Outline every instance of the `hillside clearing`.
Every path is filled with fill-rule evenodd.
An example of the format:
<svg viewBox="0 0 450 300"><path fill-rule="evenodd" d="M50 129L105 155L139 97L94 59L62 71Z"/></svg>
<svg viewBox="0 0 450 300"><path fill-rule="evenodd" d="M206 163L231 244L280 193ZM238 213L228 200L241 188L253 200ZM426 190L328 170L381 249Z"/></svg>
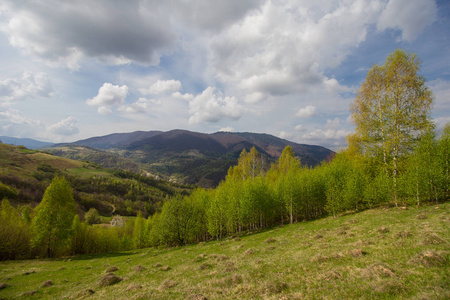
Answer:
<svg viewBox="0 0 450 300"><path fill-rule="evenodd" d="M6 261L0 263L0 298L26 297L32 299L80 298L99 299L148 299L250 299L254 298L277 299L310 299L319 298L342 299L369 298L400 299L448 299L450 295L449 264L450 244L449 213L450 203L445 203L438 206L375 209L336 218L329 218L279 227L259 233L223 240L176 248L151 248L134 251L101 255L81 256L51 260ZM108 268L114 267L118 269L108 274ZM105 276L111 284L104 284ZM52 285L44 284L51 279Z"/></svg>

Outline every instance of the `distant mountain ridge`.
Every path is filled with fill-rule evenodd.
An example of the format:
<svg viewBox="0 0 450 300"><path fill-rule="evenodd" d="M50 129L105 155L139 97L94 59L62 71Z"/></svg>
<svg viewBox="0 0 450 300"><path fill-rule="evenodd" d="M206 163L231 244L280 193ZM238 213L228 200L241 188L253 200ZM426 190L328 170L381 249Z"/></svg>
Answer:
<svg viewBox="0 0 450 300"><path fill-rule="evenodd" d="M53 146L55 144L48 142L44 142L28 138L17 138L5 136L0 136L0 141L5 144L8 144L16 146L24 146L30 149L39 149Z"/></svg>
<svg viewBox="0 0 450 300"><path fill-rule="evenodd" d="M139 131L128 133L118 133L81 140L64 145L78 145L107 150L132 160L144 167L148 171L172 178L191 184L195 184L206 187L215 186L224 178L230 166L237 164L237 160L243 149L250 150L253 146L269 163L275 161L287 145L291 146L303 165L314 166L334 156L334 152L324 147L311 145L299 144L267 134L244 132L219 132L208 134L176 129L167 132L159 131Z"/></svg>

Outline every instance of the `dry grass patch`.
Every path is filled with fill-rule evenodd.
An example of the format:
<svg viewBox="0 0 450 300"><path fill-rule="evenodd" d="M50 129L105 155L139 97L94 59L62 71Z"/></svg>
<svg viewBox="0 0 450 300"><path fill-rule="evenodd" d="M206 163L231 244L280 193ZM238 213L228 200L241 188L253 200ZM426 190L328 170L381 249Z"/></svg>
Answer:
<svg viewBox="0 0 450 300"><path fill-rule="evenodd" d="M152 266L155 268L156 268L163 266L159 263L156 263Z"/></svg>
<svg viewBox="0 0 450 300"><path fill-rule="evenodd" d="M436 252L432 250L426 250L413 257L410 261L410 263L418 263L423 265L427 267L433 267L442 266L446 264L446 260L441 256L442 252L440 253Z"/></svg>
<svg viewBox="0 0 450 300"><path fill-rule="evenodd" d="M0 283L0 290L7 288L9 285L5 283Z"/></svg>
<svg viewBox="0 0 450 300"><path fill-rule="evenodd" d="M123 281L123 278L116 275L112 273L108 273L104 275L98 283L101 286L108 286L119 283L119 282Z"/></svg>
<svg viewBox="0 0 450 300"><path fill-rule="evenodd" d="M105 270L105 273L109 273L114 272L119 270L118 267L114 266L113 266L109 267L109 268Z"/></svg>
<svg viewBox="0 0 450 300"><path fill-rule="evenodd" d="M42 283L41 287L49 287L54 285L52 281L53 280L49 280L45 281L44 283Z"/></svg>
<svg viewBox="0 0 450 300"><path fill-rule="evenodd" d="M221 255L217 257L217 261L219 262L228 260L230 258L226 255Z"/></svg>
<svg viewBox="0 0 450 300"><path fill-rule="evenodd" d="M223 279L222 281L223 285L230 287L236 285L241 284L243 283L243 279L241 275L237 274L233 274L233 275L228 276L224 278Z"/></svg>
<svg viewBox="0 0 450 300"><path fill-rule="evenodd" d="M142 289L142 285L136 284L137 283L133 283L131 284L127 287L127 291L136 291Z"/></svg>
<svg viewBox="0 0 450 300"><path fill-rule="evenodd" d="M375 263L364 269L362 273L363 277L383 277L381 278L394 277L395 273L393 269L386 264L379 263Z"/></svg>
<svg viewBox="0 0 450 300"><path fill-rule="evenodd" d="M272 243L277 242L275 241L277 240L272 237L271 237L267 239L266 238L265 243Z"/></svg>
<svg viewBox="0 0 450 300"><path fill-rule="evenodd" d="M315 237L312 238L317 239L323 239L324 238L322 234L319 233L313 236Z"/></svg>
<svg viewBox="0 0 450 300"><path fill-rule="evenodd" d="M336 270L332 270L330 271L325 273L320 276L319 277L320 280L331 281L337 280L342 278L342 274L338 271Z"/></svg>
<svg viewBox="0 0 450 300"><path fill-rule="evenodd" d="M189 300L207 300L209 299L205 296L201 294L195 294L196 295L192 295L190 298L189 296Z"/></svg>
<svg viewBox="0 0 450 300"><path fill-rule="evenodd" d="M210 264L204 263L205 264L201 264L199 267L200 270L212 269L210 268L214 267Z"/></svg>
<svg viewBox="0 0 450 300"><path fill-rule="evenodd" d="M247 255L251 255L255 253L255 252L256 251L251 248L248 249L242 253L247 256Z"/></svg>
<svg viewBox="0 0 450 300"><path fill-rule="evenodd" d="M431 232L428 232L423 235L425 236L421 244L424 245L433 245L446 244L446 241L441 238L440 236L435 233Z"/></svg>
<svg viewBox="0 0 450 300"><path fill-rule="evenodd" d="M400 239L404 239L412 236L412 235L408 230L404 230L402 231L401 231L395 234L395 238Z"/></svg>
<svg viewBox="0 0 450 300"><path fill-rule="evenodd" d="M169 289L173 288L179 284L177 281L169 280L167 280L163 282L161 286L162 289Z"/></svg>
<svg viewBox="0 0 450 300"><path fill-rule="evenodd" d="M163 271L167 271L171 270L171 267L166 265L166 266L161 267L160 270Z"/></svg>
<svg viewBox="0 0 450 300"><path fill-rule="evenodd" d="M422 220L429 218L426 216L428 215L423 214L419 214L418 216L417 214L417 219Z"/></svg>
<svg viewBox="0 0 450 300"><path fill-rule="evenodd" d="M289 286L287 283L279 281L274 281L276 282L269 282L263 285L262 289L263 289L262 293L270 295L277 294L281 293L289 288Z"/></svg>
<svg viewBox="0 0 450 300"><path fill-rule="evenodd" d="M77 295L77 299L78 298L88 297L94 294L95 292L95 291L91 289L88 289L84 290Z"/></svg>
<svg viewBox="0 0 450 300"><path fill-rule="evenodd" d="M137 272L141 272L146 270L146 268L140 265L136 265L138 266L133 267L133 270Z"/></svg>
<svg viewBox="0 0 450 300"><path fill-rule="evenodd" d="M379 233L385 234L389 232L390 232L388 228L385 226L381 226L378 230Z"/></svg>
<svg viewBox="0 0 450 300"><path fill-rule="evenodd" d="M361 249L353 249L348 252L349 254L350 255L356 258L359 258L364 256L367 255L367 252L366 252Z"/></svg>

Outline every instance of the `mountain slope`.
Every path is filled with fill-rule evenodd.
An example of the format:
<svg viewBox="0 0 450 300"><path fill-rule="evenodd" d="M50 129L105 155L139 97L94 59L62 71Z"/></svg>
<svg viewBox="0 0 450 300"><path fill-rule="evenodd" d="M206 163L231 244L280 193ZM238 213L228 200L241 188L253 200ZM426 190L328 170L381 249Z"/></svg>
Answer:
<svg viewBox="0 0 450 300"><path fill-rule="evenodd" d="M139 211L146 215L151 214L160 209L160 203L168 196L178 193L189 193L191 189L149 176L128 171L118 171L101 167L92 163L68 159L35 150L31 150L22 146L18 147L0 143L0 200L7 197L13 204L29 204L33 206L37 205L41 200L44 192L54 176L64 176L70 183L74 191L74 196L80 210L86 211L93 207L97 209L102 215L110 215L114 213L124 215L134 215Z"/></svg>
<svg viewBox="0 0 450 300"><path fill-rule="evenodd" d="M34 149L39 149L49 147L50 147L55 144L54 143L44 142L32 139L26 138L17 138L5 136L0 136L0 141L5 144L15 145L19 146L20 145L27 147L25 148Z"/></svg>
<svg viewBox="0 0 450 300"><path fill-rule="evenodd" d="M0 273L5 284L0 293L0 297L14 299L32 292L35 299L57 299L70 298L93 299L449 299L450 232L448 228L450 203L443 203L438 206L410 207L406 210L398 208L379 208L335 218L331 217L318 220L277 227L260 233L176 248L149 248L109 254L77 256L69 259L13 261L0 262ZM111 286L102 286L100 282L107 268L116 266L115 274L124 280ZM43 283L52 279L53 287L42 287Z"/></svg>
<svg viewBox="0 0 450 300"><path fill-rule="evenodd" d="M133 161L139 165L141 170L162 175L163 177L175 179L180 182L199 185L203 187L211 187L215 186L224 179L230 166L237 164L238 157L244 148L249 152L252 147L256 148L263 158L269 163L265 164L270 167L270 162L275 162L287 145L291 146L303 165L316 166L321 162L332 157L335 152L320 146L314 146L294 143L268 134L219 132L211 134L207 134L182 130L172 130L167 132L154 131L113 134L101 137L96 137L75 142L70 145L81 145L103 149ZM98 157L98 152L94 162L102 164L106 159ZM73 153L69 154L60 153L56 155L75 157Z"/></svg>

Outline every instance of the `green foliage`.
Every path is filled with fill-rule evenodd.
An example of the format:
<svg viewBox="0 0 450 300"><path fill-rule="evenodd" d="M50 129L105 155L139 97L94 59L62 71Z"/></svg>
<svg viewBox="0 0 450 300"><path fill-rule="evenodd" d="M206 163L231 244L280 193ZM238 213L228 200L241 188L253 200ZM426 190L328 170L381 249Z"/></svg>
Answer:
<svg viewBox="0 0 450 300"><path fill-rule="evenodd" d="M100 217L98 210L94 208L90 208L88 212L86 213L84 217L87 224L91 225L95 224L99 224L101 220Z"/></svg>
<svg viewBox="0 0 450 300"><path fill-rule="evenodd" d="M15 208L11 206L8 200L4 199L1 203L0 210L0 260L7 260L25 258L29 255L30 251L29 243L30 241L30 230L28 222L20 216L19 212Z"/></svg>
<svg viewBox="0 0 450 300"><path fill-rule="evenodd" d="M59 250L64 251L66 243L71 235L71 229L74 216L76 212L75 208L76 204L74 200L72 190L69 184L65 178L55 177L52 182L46 190L43 198L41 202L36 208L36 215L32 222L33 236L32 243L35 248L41 248L46 252L41 254L51 257L55 256Z"/></svg>
<svg viewBox="0 0 450 300"><path fill-rule="evenodd" d="M433 101L432 91L426 86L426 80L420 73L420 62L416 55L397 48L388 58L383 66L375 65L369 71L365 80L358 91L356 98L352 106L352 117L356 127L356 134L360 142L365 155L381 158L378 163L384 165L386 174L391 171L393 183L394 201L397 206L397 193L398 189L397 180L400 173L400 160L409 154L413 148L417 139L431 127L430 112Z"/></svg>
<svg viewBox="0 0 450 300"><path fill-rule="evenodd" d="M5 199L3 198L12 199L16 199L18 195L17 191L14 188L4 184L1 181L0 184L0 199Z"/></svg>

